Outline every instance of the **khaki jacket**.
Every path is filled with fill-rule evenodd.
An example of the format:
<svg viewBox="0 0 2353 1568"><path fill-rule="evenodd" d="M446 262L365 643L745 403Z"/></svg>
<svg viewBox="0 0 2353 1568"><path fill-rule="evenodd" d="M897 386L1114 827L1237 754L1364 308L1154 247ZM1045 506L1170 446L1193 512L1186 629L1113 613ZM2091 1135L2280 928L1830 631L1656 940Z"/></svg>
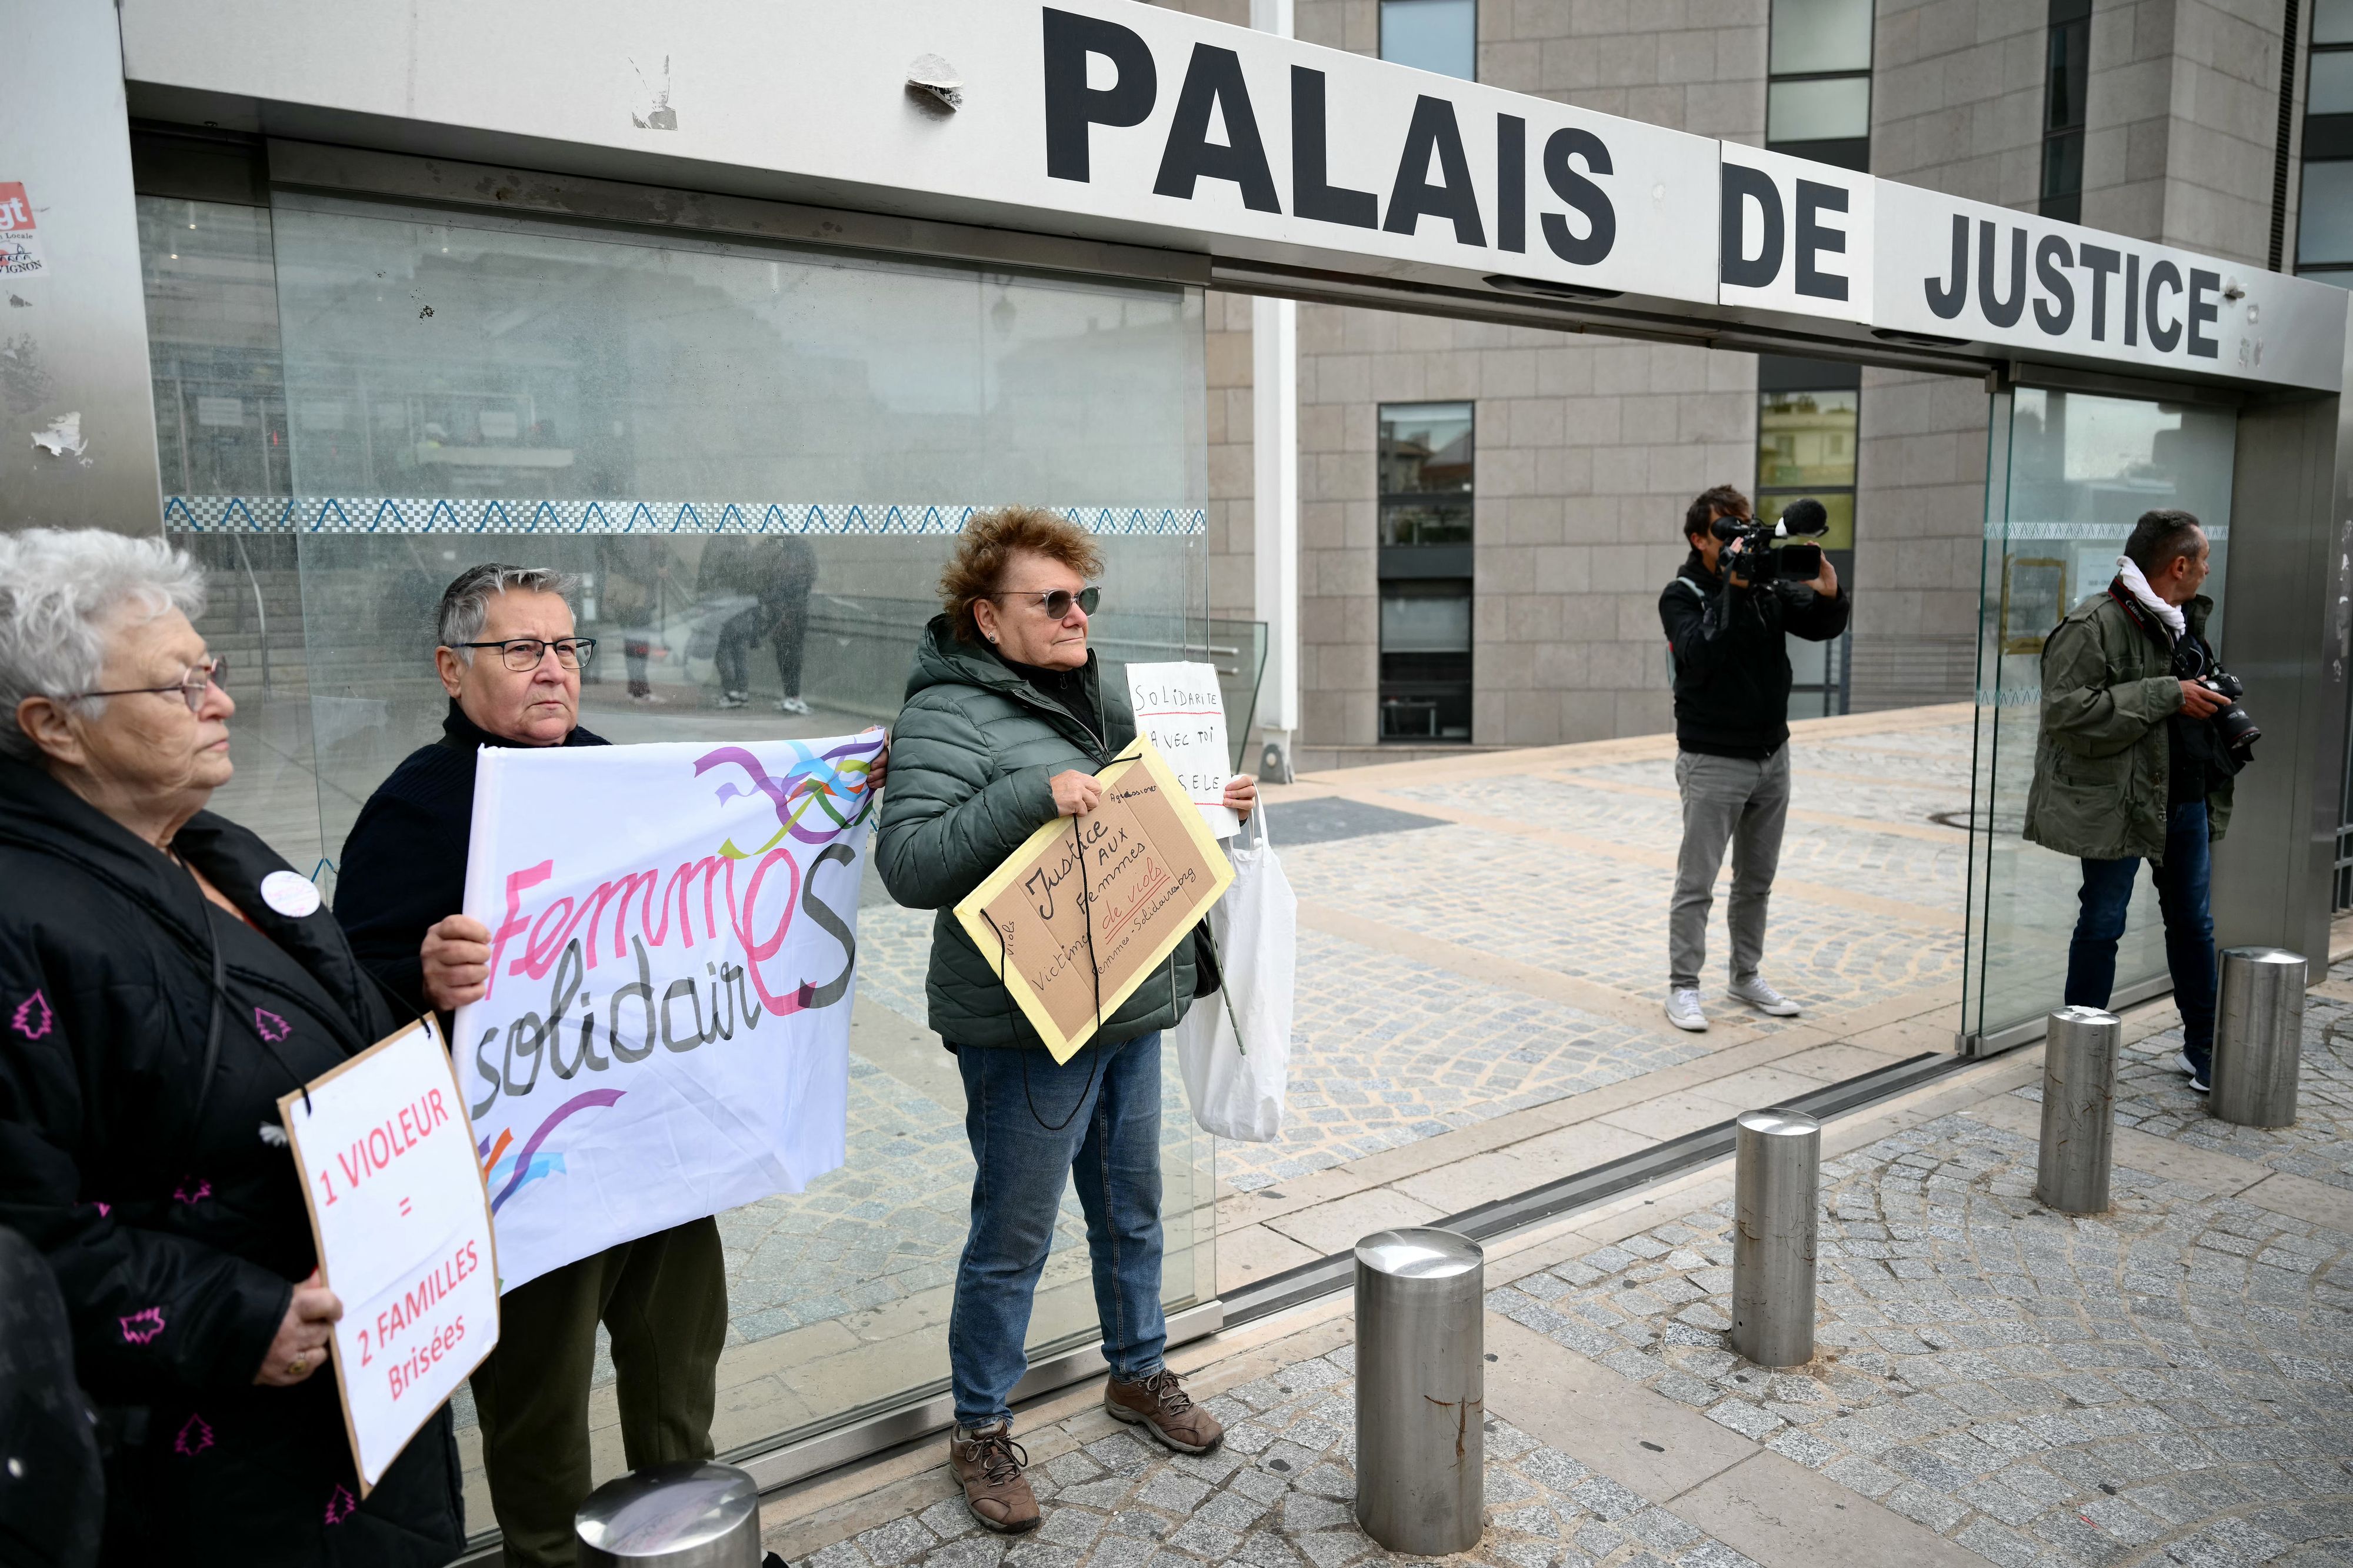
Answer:
<svg viewBox="0 0 2353 1568"><path fill-rule="evenodd" d="M2171 656L2104 590L2070 611L2043 645L2040 731L2023 834L2028 840L2070 856L2089 859L2145 858L2161 861L2166 837L2169 784L2168 720L2182 707L2179 679L2171 672ZM2231 813L2232 782L2216 784L2208 799L2211 838L2221 838ZM2213 602L2201 595L2183 606L2189 631L2201 638Z"/></svg>

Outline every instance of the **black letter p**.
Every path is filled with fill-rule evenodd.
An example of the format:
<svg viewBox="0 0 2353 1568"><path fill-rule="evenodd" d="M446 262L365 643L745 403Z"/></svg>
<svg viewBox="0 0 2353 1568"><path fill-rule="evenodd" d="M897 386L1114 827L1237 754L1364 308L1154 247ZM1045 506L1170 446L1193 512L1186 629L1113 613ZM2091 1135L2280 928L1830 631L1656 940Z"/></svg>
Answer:
<svg viewBox="0 0 2353 1568"><path fill-rule="evenodd" d="M1089 125L1133 127L1145 121L1156 100L1156 68L1148 47L1142 37L1125 26L1048 7L1043 12L1043 59L1048 174L1051 177L1087 183L1091 178ZM1087 87L1088 56L1100 55L1113 63L1116 77L1111 88L1099 90Z"/></svg>

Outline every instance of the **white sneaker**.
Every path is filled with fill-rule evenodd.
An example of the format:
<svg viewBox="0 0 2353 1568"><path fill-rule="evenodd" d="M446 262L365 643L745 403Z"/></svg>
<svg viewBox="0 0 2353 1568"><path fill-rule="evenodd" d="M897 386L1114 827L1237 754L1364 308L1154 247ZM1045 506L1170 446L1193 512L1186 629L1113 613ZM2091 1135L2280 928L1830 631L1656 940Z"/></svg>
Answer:
<svg viewBox="0 0 2353 1568"><path fill-rule="evenodd" d="M1665 1013L1670 1022L1679 1028L1693 1032L1705 1032L1709 1026L1701 1004L1697 987L1672 987L1665 1004Z"/></svg>
<svg viewBox="0 0 2353 1568"><path fill-rule="evenodd" d="M786 714L806 715L811 712L810 703L799 697L785 697L777 700L775 705L778 712Z"/></svg>
<svg viewBox="0 0 2353 1568"><path fill-rule="evenodd" d="M1782 995L1758 974L1745 981L1736 981L1730 985L1728 993L1733 998L1754 1007L1770 1016L1781 1017L1798 1016L1801 1012L1800 1006Z"/></svg>
<svg viewBox="0 0 2353 1568"><path fill-rule="evenodd" d="M718 709L728 710L738 709L747 706L750 700L748 692L724 692L715 704Z"/></svg>

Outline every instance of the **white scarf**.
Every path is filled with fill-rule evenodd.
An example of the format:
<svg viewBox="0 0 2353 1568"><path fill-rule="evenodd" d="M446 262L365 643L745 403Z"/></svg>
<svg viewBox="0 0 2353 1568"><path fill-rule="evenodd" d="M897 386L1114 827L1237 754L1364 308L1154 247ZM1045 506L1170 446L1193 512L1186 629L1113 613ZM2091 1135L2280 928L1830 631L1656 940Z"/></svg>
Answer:
<svg viewBox="0 0 2353 1568"><path fill-rule="evenodd" d="M2139 604L2155 615L2165 624L2176 640L2186 635L2186 617L2179 607L2162 599L2152 589L2141 569L2129 556L2120 555L2117 559L2118 579Z"/></svg>

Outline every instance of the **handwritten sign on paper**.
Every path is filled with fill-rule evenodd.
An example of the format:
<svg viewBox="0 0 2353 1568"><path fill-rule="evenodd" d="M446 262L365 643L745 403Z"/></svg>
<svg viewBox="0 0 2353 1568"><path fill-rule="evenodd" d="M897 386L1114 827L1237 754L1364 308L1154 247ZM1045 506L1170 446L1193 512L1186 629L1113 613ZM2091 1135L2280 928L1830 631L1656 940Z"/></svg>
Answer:
<svg viewBox="0 0 2353 1568"><path fill-rule="evenodd" d="M1165 962L1231 882L1232 868L1167 764L1147 737L1143 734L1100 774L1104 795L1096 811L1043 826L955 910L957 916L1059 1062L1068 1061L1129 995L1171 973Z"/></svg>
<svg viewBox="0 0 2353 1568"><path fill-rule="evenodd" d="M363 1496L499 1341L497 1273L488 1199L460 1093L444 1044L431 1022L420 1020L280 1100L280 1111L304 1183L323 1283L337 1293L345 1311L334 1327L332 1360Z"/></svg>
<svg viewBox="0 0 2353 1568"><path fill-rule="evenodd" d="M1221 804L1225 787L1233 773L1222 696L1214 667L1207 663L1165 662L1127 665L1126 669L1137 731L1148 737L1218 839L1231 837L1240 831L1240 817Z"/></svg>

